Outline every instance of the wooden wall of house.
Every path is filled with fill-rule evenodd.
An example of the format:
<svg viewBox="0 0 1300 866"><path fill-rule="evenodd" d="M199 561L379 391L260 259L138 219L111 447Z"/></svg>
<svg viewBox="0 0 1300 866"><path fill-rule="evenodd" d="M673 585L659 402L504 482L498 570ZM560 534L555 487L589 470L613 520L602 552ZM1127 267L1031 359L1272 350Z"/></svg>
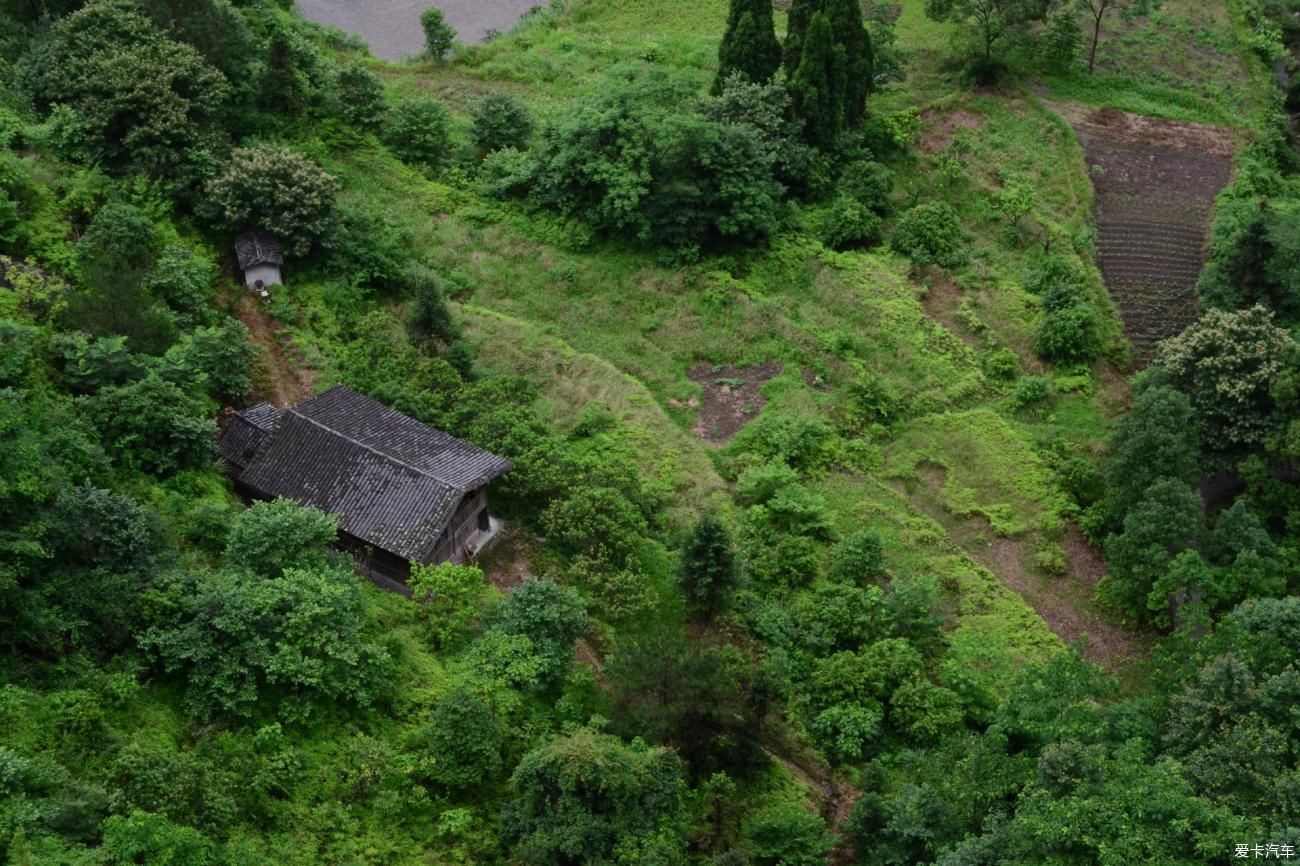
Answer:
<svg viewBox="0 0 1300 866"><path fill-rule="evenodd" d="M437 546L430 561L435 563L446 562L464 563L464 551L465 545L479 532L478 523L478 515L480 511L487 508L487 490L485 486L466 496L454 514L442 539Z"/></svg>

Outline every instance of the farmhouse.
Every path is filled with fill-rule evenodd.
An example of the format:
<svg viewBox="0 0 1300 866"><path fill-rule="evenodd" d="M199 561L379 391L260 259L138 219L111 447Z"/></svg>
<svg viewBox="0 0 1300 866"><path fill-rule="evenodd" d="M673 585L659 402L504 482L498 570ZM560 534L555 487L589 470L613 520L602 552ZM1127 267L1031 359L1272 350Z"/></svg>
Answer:
<svg viewBox="0 0 1300 866"><path fill-rule="evenodd" d="M284 260L279 242L272 234L256 231L243 233L236 238L235 246L238 263L248 289L263 295L268 287L274 285L282 285L281 267Z"/></svg>
<svg viewBox="0 0 1300 866"><path fill-rule="evenodd" d="M254 498L286 497L338 516L342 545L356 553L362 569L383 584L398 589L409 575L410 563L464 562L478 553L495 536L500 524L488 512L487 485L511 468L508 461L423 424L341 384L286 410L262 403L235 414L219 440L218 448L242 493Z"/></svg>

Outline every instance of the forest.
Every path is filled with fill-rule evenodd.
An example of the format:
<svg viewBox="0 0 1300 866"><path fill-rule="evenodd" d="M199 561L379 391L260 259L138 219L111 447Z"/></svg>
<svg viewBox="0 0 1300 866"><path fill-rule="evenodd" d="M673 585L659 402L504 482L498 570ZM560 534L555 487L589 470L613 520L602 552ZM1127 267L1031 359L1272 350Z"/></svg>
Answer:
<svg viewBox="0 0 1300 866"><path fill-rule="evenodd" d="M58 866L507 866L1194 866L1297 856L1300 828L1300 0L550 0L481 42L461 39L437 4L421 3L422 52L398 61L278 0L0 0L0 864ZM339 384L511 463L489 491L501 534L471 562L414 565L403 593L366 580L340 534L340 517L291 499L240 496L216 444L236 413L263 402L289 408ZM235 238L270 232L282 247L284 284L246 290Z"/></svg>

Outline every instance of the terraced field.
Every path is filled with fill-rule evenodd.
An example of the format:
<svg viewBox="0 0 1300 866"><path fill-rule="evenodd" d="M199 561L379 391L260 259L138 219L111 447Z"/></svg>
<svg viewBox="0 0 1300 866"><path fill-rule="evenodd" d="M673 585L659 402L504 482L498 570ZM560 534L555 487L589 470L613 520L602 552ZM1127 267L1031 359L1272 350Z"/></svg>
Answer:
<svg viewBox="0 0 1300 866"><path fill-rule="evenodd" d="M1110 292L1118 307L1138 365L1150 360L1159 341L1180 333L1196 317L1196 282L1206 258L1205 243L1215 197L1230 179L1233 141L1228 131L1201 125L1141 117L1109 109L1095 111L1072 105L1053 106L1070 122L1083 146L1097 196L1097 262Z"/></svg>

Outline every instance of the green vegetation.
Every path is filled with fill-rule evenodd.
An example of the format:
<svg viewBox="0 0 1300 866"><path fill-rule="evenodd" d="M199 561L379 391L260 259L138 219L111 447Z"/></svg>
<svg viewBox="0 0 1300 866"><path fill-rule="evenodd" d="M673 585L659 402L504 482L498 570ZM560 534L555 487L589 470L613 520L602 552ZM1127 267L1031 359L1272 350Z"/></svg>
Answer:
<svg viewBox="0 0 1300 866"><path fill-rule="evenodd" d="M436 8L423 15L426 54L394 65L270 0L0 2L0 861L28 864L818 864L1219 863L1242 841L1298 845L1293 711L1300 517L1296 163L1286 99L1267 67L1299 43L1292 2L998 2L795 0L787 10L751 0L575 0L540 10L485 44L459 46ZM293 401L339 382L512 461L490 495L506 533L474 563L414 567L405 598L357 577L334 518L288 501L241 503L213 453L223 407ZM1099 273L1090 168L1065 116L1071 102L1228 126L1238 169L1216 208L1199 318L1139 372ZM284 242L286 283L265 303L244 294L228 259L234 235L256 228Z"/></svg>

